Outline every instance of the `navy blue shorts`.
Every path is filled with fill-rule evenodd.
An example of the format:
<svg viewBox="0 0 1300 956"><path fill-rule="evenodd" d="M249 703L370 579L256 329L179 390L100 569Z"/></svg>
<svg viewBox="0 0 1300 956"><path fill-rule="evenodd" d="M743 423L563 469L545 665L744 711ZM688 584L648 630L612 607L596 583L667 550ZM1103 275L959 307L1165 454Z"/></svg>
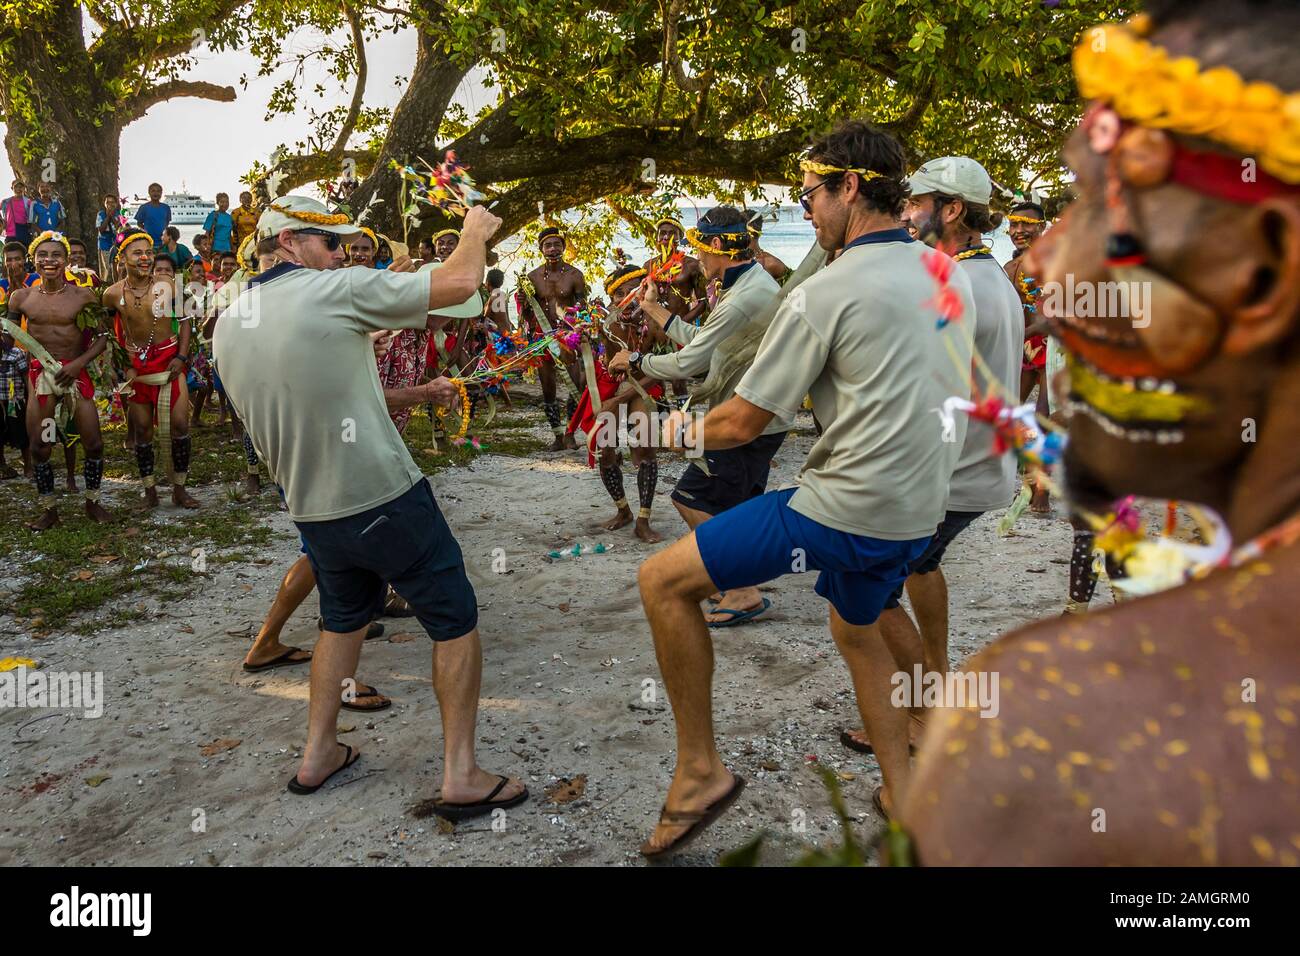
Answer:
<svg viewBox="0 0 1300 956"><path fill-rule="evenodd" d="M765 493L772 459L788 433L760 436L749 443L734 448L706 452L704 458L711 473L707 475L694 462L685 470L671 494L672 499L688 508L714 516Z"/></svg>
<svg viewBox="0 0 1300 956"><path fill-rule="evenodd" d="M977 512L947 511L943 520L925 550L909 568L909 574L929 574L939 569L947 548L959 534L985 512ZM897 608L905 588L901 583L886 603L886 608Z"/></svg>
<svg viewBox="0 0 1300 956"><path fill-rule="evenodd" d="M345 634L363 628L381 614L385 602L387 585L408 602L430 637L435 641L455 639L467 634L477 626L477 604L475 592L465 573L461 550L435 501L427 481L421 480L399 498L351 517L315 522L296 522L319 589L321 612L326 630Z"/></svg>
<svg viewBox="0 0 1300 956"><path fill-rule="evenodd" d="M753 586L793 572L820 570L815 592L827 599L846 622L857 627L875 623L892 592L904 583L910 564L922 554L931 536L905 541L886 540L835 530L794 511L788 504L796 489L765 493L699 525L695 530L696 543L709 576L718 590Z"/></svg>

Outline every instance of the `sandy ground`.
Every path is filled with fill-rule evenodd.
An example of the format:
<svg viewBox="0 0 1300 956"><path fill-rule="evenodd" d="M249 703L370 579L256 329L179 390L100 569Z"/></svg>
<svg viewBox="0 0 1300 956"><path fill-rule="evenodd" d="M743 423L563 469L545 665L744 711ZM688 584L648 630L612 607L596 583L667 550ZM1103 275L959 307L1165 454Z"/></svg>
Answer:
<svg viewBox="0 0 1300 956"><path fill-rule="evenodd" d="M285 534L261 556L271 564L226 565L196 583L191 599L159 609L148 623L86 637L5 635L0 654L36 657L47 670L103 671L107 704L99 720L20 708L0 711L0 864L167 865L631 864L655 819L674 763L673 727L635 585L636 566L654 550L624 531L603 533L594 524L613 512L606 495L579 451L524 459L485 455L472 466L434 476L434 493L461 543L480 604L485 661L479 725L480 761L487 769L524 775L533 796L494 830L489 819L467 822L450 834L410 811L432 793L441 761L441 733L431 684L429 642L413 619L388 619L386 638L366 643L358 675L395 699L392 709L378 714L341 713L341 740L362 746L362 762L312 798L286 793L306 733L306 668L248 676L240 668L248 628L256 629L299 545L286 513L270 519ZM834 844L841 836L820 779L806 766L813 758L839 771L859 836L870 836L881 823L869 801L880 774L874 760L844 750L838 731L858 721L848 676L825 627L826 609L809 574L785 577L765 590L775 605L764 622L716 632L715 716L721 751L750 785L738 803L677 861L704 865L766 830L771 836L766 862L791 861L804 847ZM992 514L975 523L947 553L954 660L964 659L998 635L1035 618L1060 613L1066 591L1070 530L1064 519L1022 518L1013 536L999 538ZM666 496L683 464L663 457L654 524L670 540L685 529ZM811 443L810 421L778 454L772 487L793 477ZM311 646L318 604L311 597L290 623L285 642ZM547 551L577 542L607 544L606 553L550 563ZM546 790L582 776L582 796L557 803ZM240 741L233 749L205 757L200 748L219 739ZM493 571L494 549L504 549L505 573ZM646 681L656 681L657 701L642 700ZM635 500L635 471L627 469L628 491ZM220 487L204 493L215 506ZM1104 584L1096 601L1110 602Z"/></svg>

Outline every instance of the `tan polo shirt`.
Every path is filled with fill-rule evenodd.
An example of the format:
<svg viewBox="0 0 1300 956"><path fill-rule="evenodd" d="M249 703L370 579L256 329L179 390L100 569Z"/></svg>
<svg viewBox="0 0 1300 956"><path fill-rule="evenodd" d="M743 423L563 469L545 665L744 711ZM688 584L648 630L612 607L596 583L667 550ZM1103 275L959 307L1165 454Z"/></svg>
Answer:
<svg viewBox="0 0 1300 956"><path fill-rule="evenodd" d="M932 535L944 516L949 482L965 436L965 416L957 416L957 429L947 442L938 411L949 396L969 397L970 333L960 322L936 329L936 281L925 267L924 256L937 254L898 229L869 234L864 244L850 244L835 261L807 280L783 303L736 394L777 415L792 416L808 393L823 429L801 471L790 507L813 520L837 530L889 540L908 540ZM974 309L969 280L956 268L949 281L970 316Z"/></svg>

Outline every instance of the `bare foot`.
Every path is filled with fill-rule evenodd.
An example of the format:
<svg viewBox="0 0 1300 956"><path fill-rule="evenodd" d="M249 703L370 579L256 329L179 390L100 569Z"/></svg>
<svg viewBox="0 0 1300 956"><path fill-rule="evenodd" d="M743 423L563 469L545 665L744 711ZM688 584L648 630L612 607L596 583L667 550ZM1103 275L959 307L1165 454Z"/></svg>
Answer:
<svg viewBox="0 0 1300 956"><path fill-rule="evenodd" d="M323 758L311 759L306 753L297 775L298 783L308 787L316 786L326 779L330 774L341 768L348 757L348 751L343 744L336 742L333 746L326 748ZM352 746L352 763L356 762L360 755L359 748Z"/></svg>
<svg viewBox="0 0 1300 956"><path fill-rule="evenodd" d="M663 540L662 536L650 527L648 519L638 518L634 530L635 536L646 543L657 543Z"/></svg>
<svg viewBox="0 0 1300 956"><path fill-rule="evenodd" d="M613 531L621 528L633 522L633 516L630 509L625 508L619 510L613 518L601 525L602 529Z"/></svg>
<svg viewBox="0 0 1300 956"><path fill-rule="evenodd" d="M1050 502L1050 493L1045 489L1037 489L1033 494L1030 505L1030 511L1035 514L1042 515L1052 514L1052 510Z"/></svg>
<svg viewBox="0 0 1300 956"><path fill-rule="evenodd" d="M244 485L244 489L245 493L251 496L258 496L261 490L260 475L250 474L245 478Z"/></svg>
<svg viewBox="0 0 1300 956"><path fill-rule="evenodd" d="M500 783L500 777L476 767L466 778L454 781L443 781L439 791L439 798L446 803L473 803L484 799ZM524 791L525 787L522 782L511 777L500 792L493 798L494 802L504 802Z"/></svg>
<svg viewBox="0 0 1300 956"><path fill-rule="evenodd" d="M72 493L76 493L79 489L75 477L70 475L67 479L66 484L67 490Z"/></svg>
<svg viewBox="0 0 1300 956"><path fill-rule="evenodd" d="M544 449L544 451L553 452L558 452L564 450L565 446L563 436L559 435L556 435L551 445Z"/></svg>
<svg viewBox="0 0 1300 956"><path fill-rule="evenodd" d="M156 486L150 486L145 488L145 495L146 507L152 509L159 506L159 498L157 492Z"/></svg>
<svg viewBox="0 0 1300 956"><path fill-rule="evenodd" d="M97 502L89 500L85 502L85 510L88 517L91 520L98 523L107 523L112 520L110 513Z"/></svg>
<svg viewBox="0 0 1300 956"><path fill-rule="evenodd" d="M183 485L173 485L173 503L178 506L188 509L196 509L200 507L200 502L190 495Z"/></svg>
<svg viewBox="0 0 1300 956"><path fill-rule="evenodd" d="M664 803L664 810L670 813L701 813L728 793L735 785L735 777L715 758L715 763L708 775L703 777L687 776L680 767L675 774ZM670 844L692 826L687 822L671 822L661 819L650 837L642 847L642 852L657 852Z"/></svg>
<svg viewBox="0 0 1300 956"><path fill-rule="evenodd" d="M36 521L27 523L28 528L34 531L44 531L61 523L56 508L51 507L44 512Z"/></svg>
<svg viewBox="0 0 1300 956"><path fill-rule="evenodd" d="M563 437L563 449L576 449L577 447L575 438L572 434L566 433Z"/></svg>

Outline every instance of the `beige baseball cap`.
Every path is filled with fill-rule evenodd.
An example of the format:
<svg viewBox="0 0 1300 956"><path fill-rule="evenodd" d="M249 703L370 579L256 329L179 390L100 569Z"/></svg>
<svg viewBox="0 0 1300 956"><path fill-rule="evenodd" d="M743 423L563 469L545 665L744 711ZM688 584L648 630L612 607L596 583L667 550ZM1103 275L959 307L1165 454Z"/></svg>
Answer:
<svg viewBox="0 0 1300 956"><path fill-rule="evenodd" d="M340 235L346 240L359 234L357 226L345 214L333 214L320 202L305 196L287 195L274 200L264 210L258 220L257 237L263 238L277 234L285 229L294 231L310 228Z"/></svg>
<svg viewBox="0 0 1300 956"><path fill-rule="evenodd" d="M431 310L430 314L458 319L472 318L479 317L483 312L483 300L476 290L472 295L461 304L442 307L436 310ZM417 271L418 273L429 272L442 267L444 263L437 261L432 261L421 266Z"/></svg>
<svg viewBox="0 0 1300 956"><path fill-rule="evenodd" d="M912 195L916 196L936 193L962 199L972 203L989 205L993 187L991 177L980 163L968 157L957 156L934 159L923 164L908 180Z"/></svg>

